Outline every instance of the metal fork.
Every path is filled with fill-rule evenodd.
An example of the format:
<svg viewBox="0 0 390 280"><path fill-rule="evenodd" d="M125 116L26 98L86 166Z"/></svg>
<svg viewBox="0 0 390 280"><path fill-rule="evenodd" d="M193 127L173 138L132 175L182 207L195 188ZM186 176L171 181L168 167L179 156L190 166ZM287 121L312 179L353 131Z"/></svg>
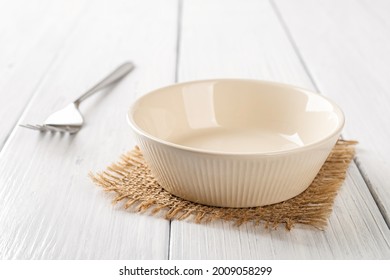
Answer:
<svg viewBox="0 0 390 280"><path fill-rule="evenodd" d="M72 134L78 132L81 128L84 122L83 117L79 109L80 103L89 97L93 94L110 85L116 82L133 70L134 66L132 62L126 62L120 66L110 74L102 80L89 90L82 95L77 99L64 108L52 114L46 119L42 125L20 124L20 126L31 129L37 130L41 132L45 132L49 131L54 132L66 132Z"/></svg>

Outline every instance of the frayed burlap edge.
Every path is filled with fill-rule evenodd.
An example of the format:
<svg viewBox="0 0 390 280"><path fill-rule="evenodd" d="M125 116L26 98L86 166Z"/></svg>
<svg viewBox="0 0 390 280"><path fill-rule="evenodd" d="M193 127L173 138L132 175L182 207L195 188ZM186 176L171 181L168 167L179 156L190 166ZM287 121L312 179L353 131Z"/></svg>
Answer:
<svg viewBox="0 0 390 280"><path fill-rule="evenodd" d="M93 182L102 187L108 192L116 192L114 203L124 200L124 209L132 208L140 212L149 211L153 215L163 210L166 219L174 219L183 220L192 216L197 224L219 219L233 222L238 226L249 222L255 225L263 224L267 228L275 228L280 224L284 224L289 231L297 223L310 225L322 230L326 227L328 218L331 212L335 197L345 178L347 169L354 156L356 141L339 140L309 188L298 196L283 202L267 206L248 208L224 208L207 206L185 200L175 196L162 189L151 174L138 147L122 156L120 161L109 166L107 170L96 174L90 173Z"/></svg>

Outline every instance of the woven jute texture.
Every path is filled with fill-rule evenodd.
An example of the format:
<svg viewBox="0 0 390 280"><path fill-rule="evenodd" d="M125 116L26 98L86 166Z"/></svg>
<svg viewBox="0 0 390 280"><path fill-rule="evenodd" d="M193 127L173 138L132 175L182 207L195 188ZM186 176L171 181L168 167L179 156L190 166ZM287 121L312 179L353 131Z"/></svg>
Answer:
<svg viewBox="0 0 390 280"><path fill-rule="evenodd" d="M331 153L314 180L307 190L295 197L283 202L267 206L247 208L227 208L207 206L185 200L168 193L156 182L144 160L140 150L137 146L131 151L121 156L120 160L108 167L105 171L98 173L89 173L92 180L106 191L117 193L113 203L124 201L124 208L154 215L162 211L166 219L176 219L181 220L191 218L197 223L206 223L217 219L229 221L239 226L245 223L251 223L256 226L261 224L268 228L277 228L279 224L284 224L289 231L297 223L310 225L320 229L325 229L337 193L345 178L347 169L354 156L356 141L338 140Z"/></svg>

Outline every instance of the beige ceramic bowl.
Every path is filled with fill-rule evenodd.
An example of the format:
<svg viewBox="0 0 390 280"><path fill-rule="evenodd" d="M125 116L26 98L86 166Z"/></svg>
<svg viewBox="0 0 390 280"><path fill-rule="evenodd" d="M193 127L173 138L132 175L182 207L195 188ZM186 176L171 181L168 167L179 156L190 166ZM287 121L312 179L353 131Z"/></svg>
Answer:
<svg viewBox="0 0 390 280"><path fill-rule="evenodd" d="M343 113L333 102L315 93L289 85L253 80L236 80L228 79L187 82L159 89L149 93L138 99L128 113L128 120L136 136L137 141L153 174L162 187L171 193L188 200L208 205L227 207L250 207L276 203L293 197L304 191L314 179L338 138L344 123Z"/></svg>

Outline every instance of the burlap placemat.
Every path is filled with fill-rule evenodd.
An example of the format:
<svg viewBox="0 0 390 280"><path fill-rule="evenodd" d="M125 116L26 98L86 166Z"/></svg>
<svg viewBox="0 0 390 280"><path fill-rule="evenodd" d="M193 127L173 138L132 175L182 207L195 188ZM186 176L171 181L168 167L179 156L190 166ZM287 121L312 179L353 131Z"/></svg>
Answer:
<svg viewBox="0 0 390 280"><path fill-rule="evenodd" d="M313 182L306 191L295 197L283 202L267 206L248 208L226 208L206 206L185 200L175 196L162 189L151 174L138 147L123 155L119 161L111 165L104 171L96 174L90 173L92 180L106 191L116 193L115 203L124 200L124 209L130 208L140 212L147 212L153 215L161 211L165 211L165 218L181 220L192 217L196 223L204 223L218 219L234 222L237 226L249 222L255 225L262 224L266 227L276 228L280 224L284 224L289 231L297 223L310 225L322 230L326 227L328 218L331 212L335 197L345 178L347 169L354 156L356 141L349 141L339 140Z"/></svg>

